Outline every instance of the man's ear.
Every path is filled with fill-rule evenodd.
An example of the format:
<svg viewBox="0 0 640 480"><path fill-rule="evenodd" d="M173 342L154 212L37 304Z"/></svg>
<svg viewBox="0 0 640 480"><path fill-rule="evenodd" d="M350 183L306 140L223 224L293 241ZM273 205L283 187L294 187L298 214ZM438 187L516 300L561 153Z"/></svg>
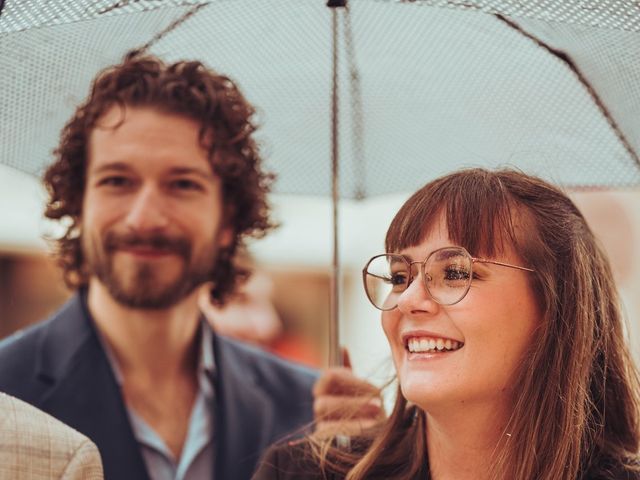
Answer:
<svg viewBox="0 0 640 480"><path fill-rule="evenodd" d="M234 229L230 226L226 226L221 229L219 233L218 246L224 248L229 247L233 243L235 235Z"/></svg>
<svg viewBox="0 0 640 480"><path fill-rule="evenodd" d="M234 225L235 213L235 207L227 203L224 206L222 222L219 233L218 242L218 246L224 248L228 247L233 244L236 236L236 233Z"/></svg>

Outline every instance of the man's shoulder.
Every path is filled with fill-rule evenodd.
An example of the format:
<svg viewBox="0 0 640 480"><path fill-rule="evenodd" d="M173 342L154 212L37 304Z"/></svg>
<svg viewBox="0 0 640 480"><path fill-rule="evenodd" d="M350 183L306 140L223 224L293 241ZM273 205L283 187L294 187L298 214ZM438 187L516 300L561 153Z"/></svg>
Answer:
<svg viewBox="0 0 640 480"><path fill-rule="evenodd" d="M30 382L36 369L37 359L37 353L41 344L49 323L52 320L47 320L19 331L0 341L0 390L21 397L18 393L26 384Z"/></svg>
<svg viewBox="0 0 640 480"><path fill-rule="evenodd" d="M56 311L48 317L37 323L20 330L14 333L0 342L0 358L5 358L19 354L41 342L44 336L58 323L72 317L77 317L83 315L79 297L76 295L63 305ZM71 334L76 332L65 332Z"/></svg>
<svg viewBox="0 0 640 480"><path fill-rule="evenodd" d="M63 472L79 471L82 475L69 478L82 478L97 479L102 478L100 457L96 447L88 438L42 411L16 398L0 393L0 428L2 432L0 438L0 476L7 474L18 475L10 478L58 478Z"/></svg>
<svg viewBox="0 0 640 480"><path fill-rule="evenodd" d="M87 337L88 330L85 326L80 301L76 296L47 319L41 322L23 329L0 341L0 390L32 403L38 395L39 388L43 386L36 379L40 371L55 372L64 367Z"/></svg>
<svg viewBox="0 0 640 480"><path fill-rule="evenodd" d="M220 381L224 382L233 379L258 388L282 414L293 415L295 408L303 412L304 420L307 421L307 415L311 410L311 404L313 400L312 389L319 375L317 371L281 358L254 346L228 338L218 337L216 363L220 370Z"/></svg>
<svg viewBox="0 0 640 480"><path fill-rule="evenodd" d="M223 336L218 336L218 342L217 347L221 350L219 355L224 355L224 362L227 363L231 361L240 362L245 370L261 377L266 377L271 380L275 377L284 380L299 381L307 384L315 382L319 375L318 371L308 367L282 358L255 346Z"/></svg>
<svg viewBox="0 0 640 480"><path fill-rule="evenodd" d="M27 349L31 348L40 342L43 335L46 331L53 318L49 318L29 326L17 331L9 336L0 341L0 359L10 358L19 355Z"/></svg>

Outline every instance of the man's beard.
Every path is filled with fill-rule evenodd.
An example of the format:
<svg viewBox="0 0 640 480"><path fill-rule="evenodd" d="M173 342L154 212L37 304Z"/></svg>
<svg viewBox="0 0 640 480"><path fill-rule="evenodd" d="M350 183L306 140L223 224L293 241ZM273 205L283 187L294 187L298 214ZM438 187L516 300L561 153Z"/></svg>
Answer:
<svg viewBox="0 0 640 480"><path fill-rule="evenodd" d="M101 242L85 237L83 241L83 252L90 275L96 276L107 289L114 300L127 307L139 309L165 309L177 303L192 292L196 287L210 280L216 264L217 254L216 240L212 242L211 247L196 258L192 258L191 244L186 238L161 234L141 235L133 233L123 234L108 231ZM180 271L171 281L163 280L163 269L155 260L143 261L132 260L124 273L115 267L115 256L119 250L127 248L148 248L154 251L172 255L181 261ZM120 259L120 265L126 260Z"/></svg>

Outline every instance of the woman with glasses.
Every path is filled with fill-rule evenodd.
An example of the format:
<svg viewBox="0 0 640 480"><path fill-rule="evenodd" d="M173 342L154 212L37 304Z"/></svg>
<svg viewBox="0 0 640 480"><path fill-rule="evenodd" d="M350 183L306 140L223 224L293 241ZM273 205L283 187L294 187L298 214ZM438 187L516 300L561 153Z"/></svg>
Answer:
<svg viewBox="0 0 640 480"><path fill-rule="evenodd" d="M320 439L312 437L272 448L254 479L317 479L550 480L607 480L640 479L638 456L640 445L640 383L625 339L624 326L609 264L580 212L565 194L540 179L510 170L492 171L477 169L461 171L431 182L414 194L397 213L386 234L386 253L373 257L362 270L366 295L374 306L382 312L382 326L389 342L399 384L395 407L384 425L346 443L344 438Z"/></svg>

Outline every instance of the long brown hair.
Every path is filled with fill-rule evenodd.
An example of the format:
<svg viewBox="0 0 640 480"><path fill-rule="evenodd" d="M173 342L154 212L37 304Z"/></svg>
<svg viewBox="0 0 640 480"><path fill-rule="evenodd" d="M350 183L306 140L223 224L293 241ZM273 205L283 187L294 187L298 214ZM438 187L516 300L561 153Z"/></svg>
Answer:
<svg viewBox="0 0 640 480"><path fill-rule="evenodd" d="M489 171L481 169L470 169L451 174L431 182L415 193L402 207L393 220L386 235L386 251L395 252L417 245L444 211L450 239L476 255L490 256L501 251L507 240L527 265L533 266L532 283L543 313L542 323L514 379L516 399L511 416L493 462L492 478L526 480L573 480L591 477L615 479L615 466L624 468L637 462L640 445L639 407L640 383L625 337L623 321L609 263L581 213L565 194L543 180L512 170ZM376 478L384 471L399 480L414 478L426 461L425 412L407 403L399 391L395 407L382 432L375 435L369 451L358 457L330 449L323 460L331 469L340 471L349 480ZM332 455L342 461L327 461Z"/></svg>
<svg viewBox="0 0 640 480"><path fill-rule="evenodd" d="M55 151L55 161L46 171L44 179L49 195L45 216L55 220L67 219L65 235L56 240L58 263L63 267L65 282L73 289L87 284L89 274L85 271L80 237L82 233L80 229L87 163L87 146L89 135L102 115L114 105L122 107L152 107L169 114L183 115L198 122L200 142L207 149L213 170L221 178L225 224L232 227L234 234L232 243L219 251L217 263L211 274L213 285L212 300L219 304L234 288L235 282L247 273L232 262L236 249L244 244L245 236L262 237L272 226L267 199L273 176L263 171L258 147L253 137L256 126L253 119L255 111L230 79L213 71L196 61L183 61L167 64L155 57L131 52L121 64L106 69L98 74L86 101L79 106L62 131L60 146Z"/></svg>

